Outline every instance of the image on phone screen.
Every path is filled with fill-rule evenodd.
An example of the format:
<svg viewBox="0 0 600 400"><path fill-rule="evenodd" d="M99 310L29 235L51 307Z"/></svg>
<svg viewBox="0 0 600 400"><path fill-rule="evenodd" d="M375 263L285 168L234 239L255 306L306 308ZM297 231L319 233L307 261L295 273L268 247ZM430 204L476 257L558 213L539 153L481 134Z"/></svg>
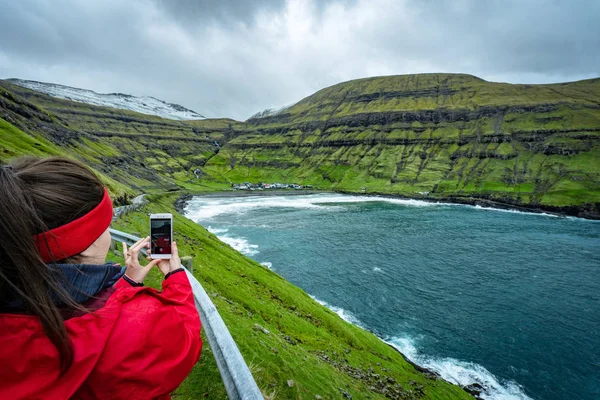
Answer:
<svg viewBox="0 0 600 400"><path fill-rule="evenodd" d="M151 254L171 254L171 219L151 219Z"/></svg>

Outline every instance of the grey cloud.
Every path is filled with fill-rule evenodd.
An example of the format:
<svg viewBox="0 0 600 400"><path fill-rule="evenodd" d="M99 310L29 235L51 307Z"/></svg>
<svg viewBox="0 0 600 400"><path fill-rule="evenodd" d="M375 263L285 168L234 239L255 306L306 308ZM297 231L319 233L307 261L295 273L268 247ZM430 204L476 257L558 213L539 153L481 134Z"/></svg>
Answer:
<svg viewBox="0 0 600 400"><path fill-rule="evenodd" d="M373 75L428 72L465 72L490 80L538 83L600 76L600 26L595 20L600 13L600 3L592 0L567 2L545 1L414 1L404 0L301 1L133 0L125 2L115 0L91 1L62 0L51 2L39 0L10 1L0 0L0 78L15 77L53 82L105 92L120 92L153 96L189 107L207 116L243 119L264 108L292 103L321 88L345 80Z"/></svg>
<svg viewBox="0 0 600 400"><path fill-rule="evenodd" d="M255 1L233 0L154 0L158 7L177 21L192 25L201 24L213 21L222 24L229 25L233 25L241 22L251 24L255 13L260 10L273 11L281 10L285 5L285 0L265 0Z"/></svg>

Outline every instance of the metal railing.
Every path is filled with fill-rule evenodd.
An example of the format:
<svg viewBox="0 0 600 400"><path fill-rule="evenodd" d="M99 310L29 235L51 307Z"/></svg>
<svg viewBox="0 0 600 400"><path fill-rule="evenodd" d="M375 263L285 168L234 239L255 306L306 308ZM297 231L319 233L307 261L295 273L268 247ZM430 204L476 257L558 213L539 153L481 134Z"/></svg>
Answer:
<svg viewBox="0 0 600 400"><path fill-rule="evenodd" d="M255 400L264 399L248 367L231 335L210 298L200 283L190 271L186 269L187 276L191 284L196 306L207 338L211 349L213 353L229 399ZM131 246L141 238L114 229L110 229L112 239L117 242L124 242Z"/></svg>
<svg viewBox="0 0 600 400"><path fill-rule="evenodd" d="M146 194L142 194L132 199L131 204L123 206L114 207L113 212L114 212L113 217L113 221L115 221L121 216L137 210L148 202L145 198Z"/></svg>

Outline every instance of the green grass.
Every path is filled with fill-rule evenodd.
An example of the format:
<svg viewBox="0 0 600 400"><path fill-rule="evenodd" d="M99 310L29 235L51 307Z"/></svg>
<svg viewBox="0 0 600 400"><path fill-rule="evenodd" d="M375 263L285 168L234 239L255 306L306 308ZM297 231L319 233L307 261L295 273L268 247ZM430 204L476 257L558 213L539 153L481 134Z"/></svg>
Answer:
<svg viewBox="0 0 600 400"><path fill-rule="evenodd" d="M54 155L61 155L65 154L55 145L43 138L31 137L4 120L0 118L0 153L4 160L23 155L41 156Z"/></svg>
<svg viewBox="0 0 600 400"><path fill-rule="evenodd" d="M5 162L20 156L35 156L39 157L50 156L59 156L71 158L76 158L70 153L61 148L40 136L32 136L25 133L15 127L4 120L0 118L0 161ZM129 187L102 173L95 171L104 184L108 187L112 195L118 197L134 193Z"/></svg>

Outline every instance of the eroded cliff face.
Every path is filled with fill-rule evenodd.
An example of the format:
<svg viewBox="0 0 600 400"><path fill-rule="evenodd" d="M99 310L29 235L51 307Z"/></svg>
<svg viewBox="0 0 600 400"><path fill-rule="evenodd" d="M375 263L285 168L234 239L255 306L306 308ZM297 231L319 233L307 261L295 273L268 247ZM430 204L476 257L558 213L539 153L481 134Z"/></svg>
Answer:
<svg viewBox="0 0 600 400"><path fill-rule="evenodd" d="M233 181L256 181L281 180L302 182L343 191L362 191L434 198L477 198L530 206L563 206L588 204L582 208L597 211L600 196L600 80L548 85L518 85L491 83L468 75L426 74L363 79L340 84L321 90L278 115L248 120L244 131L227 142L218 154L209 161L204 169Z"/></svg>

